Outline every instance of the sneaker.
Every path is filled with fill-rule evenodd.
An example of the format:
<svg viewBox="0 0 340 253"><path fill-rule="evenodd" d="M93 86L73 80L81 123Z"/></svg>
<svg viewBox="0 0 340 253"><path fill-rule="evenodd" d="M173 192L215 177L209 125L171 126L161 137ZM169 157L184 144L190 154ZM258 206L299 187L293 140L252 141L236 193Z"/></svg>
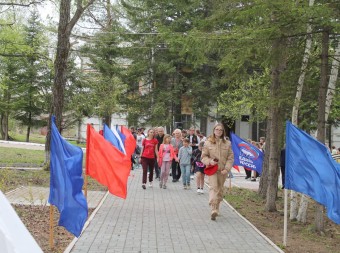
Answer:
<svg viewBox="0 0 340 253"><path fill-rule="evenodd" d="M152 188L153 187L152 182L149 182L149 188Z"/></svg>
<svg viewBox="0 0 340 253"><path fill-rule="evenodd" d="M256 178L252 178L251 181L254 182L256 181Z"/></svg>
<svg viewBox="0 0 340 253"><path fill-rule="evenodd" d="M167 188L166 185L163 185L163 189L166 189Z"/></svg>
<svg viewBox="0 0 340 253"><path fill-rule="evenodd" d="M190 189L190 184L188 184L187 187L187 189Z"/></svg>
<svg viewBox="0 0 340 253"><path fill-rule="evenodd" d="M198 187L197 192L197 194L201 194L201 191Z"/></svg>
<svg viewBox="0 0 340 253"><path fill-rule="evenodd" d="M204 190L202 189L198 189L200 190L200 194L204 194Z"/></svg>
<svg viewBox="0 0 340 253"><path fill-rule="evenodd" d="M146 187L145 184L142 184L142 187L145 191Z"/></svg>
<svg viewBox="0 0 340 253"><path fill-rule="evenodd" d="M216 218L218 214L216 210L214 210L213 212L212 210L211 216L211 220L216 220Z"/></svg>
<svg viewBox="0 0 340 253"><path fill-rule="evenodd" d="M185 186L184 184L183 189L185 189L186 191L187 187L186 184Z"/></svg>

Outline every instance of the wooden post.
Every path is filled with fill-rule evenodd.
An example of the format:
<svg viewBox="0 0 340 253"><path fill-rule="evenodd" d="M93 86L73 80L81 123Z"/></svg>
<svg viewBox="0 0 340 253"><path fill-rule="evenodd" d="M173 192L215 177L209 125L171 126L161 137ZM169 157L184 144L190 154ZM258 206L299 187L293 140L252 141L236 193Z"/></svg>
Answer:
<svg viewBox="0 0 340 253"><path fill-rule="evenodd" d="M84 189L84 193L86 200L87 198L87 191L88 177L85 172L85 178Z"/></svg>
<svg viewBox="0 0 340 253"><path fill-rule="evenodd" d="M54 242L53 240L54 234L53 236L54 232L54 209L52 204L50 204L50 222L49 226L50 230L49 243L51 251L52 250L54 246Z"/></svg>

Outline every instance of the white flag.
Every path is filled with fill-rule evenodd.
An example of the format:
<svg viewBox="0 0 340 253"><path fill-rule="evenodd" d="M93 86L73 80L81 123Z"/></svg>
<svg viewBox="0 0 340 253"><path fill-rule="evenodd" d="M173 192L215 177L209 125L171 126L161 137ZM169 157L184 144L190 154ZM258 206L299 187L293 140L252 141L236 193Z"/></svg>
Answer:
<svg viewBox="0 0 340 253"><path fill-rule="evenodd" d="M41 253L43 252L32 236L29 232L16 213L2 192L0 190L0 253Z"/></svg>

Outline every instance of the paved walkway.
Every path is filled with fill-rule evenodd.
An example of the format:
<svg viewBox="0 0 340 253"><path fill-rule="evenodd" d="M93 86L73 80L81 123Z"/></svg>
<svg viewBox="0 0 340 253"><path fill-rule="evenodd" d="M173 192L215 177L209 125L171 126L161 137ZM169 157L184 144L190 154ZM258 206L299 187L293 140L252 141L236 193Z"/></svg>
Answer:
<svg viewBox="0 0 340 253"><path fill-rule="evenodd" d="M183 190L182 184L169 182L167 189L160 189L156 180L153 188L142 189L141 184L142 171L138 169L133 171L129 177L128 196L126 200L121 199L109 194L90 218L87 226L80 237L74 240L65 252L81 253L88 252L98 253L121 252L200 252L207 252L256 253L283 252L266 238L226 203L221 206L220 214L215 222L210 220L210 209L208 205L208 194L198 195L194 187L190 190Z"/></svg>

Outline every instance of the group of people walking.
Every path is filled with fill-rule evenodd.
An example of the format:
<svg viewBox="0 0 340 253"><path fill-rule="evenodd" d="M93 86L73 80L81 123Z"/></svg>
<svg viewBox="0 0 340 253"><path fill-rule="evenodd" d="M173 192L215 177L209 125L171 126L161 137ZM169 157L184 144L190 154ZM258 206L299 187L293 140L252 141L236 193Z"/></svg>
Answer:
<svg viewBox="0 0 340 253"><path fill-rule="evenodd" d="M208 166L213 166L217 167L216 172L208 176L209 180L209 204L211 208L211 219L214 221L219 214L219 207L225 193L224 183L233 165L234 157L230 142L227 138L223 124L216 124L211 135L207 139L193 128L189 129L188 133L184 135L182 130L178 129L174 130L172 135L164 134L164 127L152 128L148 130L146 135L143 134L143 129L137 129L137 133L134 133L137 144L136 152L138 156L138 161L142 166L143 171L142 184L142 188L146 190L147 184L147 176L149 183L148 187L153 187L154 170L159 180L159 187L163 189L167 188L168 179L170 174L174 183L179 181L182 176L183 189L191 189L190 185L191 173L196 173L196 177L197 193L200 194L204 193L204 169Z"/></svg>

